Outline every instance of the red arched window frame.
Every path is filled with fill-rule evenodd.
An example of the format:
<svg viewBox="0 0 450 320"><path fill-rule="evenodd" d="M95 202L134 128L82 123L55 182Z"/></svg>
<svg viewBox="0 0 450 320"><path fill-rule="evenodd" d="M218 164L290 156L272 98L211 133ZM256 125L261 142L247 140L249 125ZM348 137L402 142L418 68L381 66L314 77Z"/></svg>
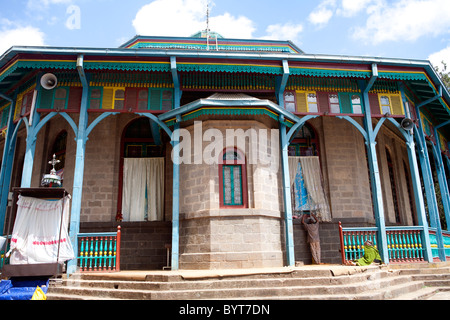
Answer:
<svg viewBox="0 0 450 320"><path fill-rule="evenodd" d="M225 148L219 156L219 184L220 206L222 208L247 208L248 206L247 176L245 155L241 151L233 147ZM238 195L236 192L240 192L240 198Z"/></svg>

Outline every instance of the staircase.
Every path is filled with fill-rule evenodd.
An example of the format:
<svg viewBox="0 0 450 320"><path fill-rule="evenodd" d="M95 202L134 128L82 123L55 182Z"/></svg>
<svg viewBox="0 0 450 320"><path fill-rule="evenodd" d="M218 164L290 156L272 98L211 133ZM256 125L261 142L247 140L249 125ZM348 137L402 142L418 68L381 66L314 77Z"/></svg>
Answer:
<svg viewBox="0 0 450 320"><path fill-rule="evenodd" d="M292 268L235 270L197 271L149 271L123 272L104 274L75 274L70 277L51 281L47 296L47 300L105 300L122 299L145 300L199 300L203 299L218 300L351 300L427 299L439 292L446 292L450 295L450 265L425 264L384 266L357 267L337 266L308 266Z"/></svg>

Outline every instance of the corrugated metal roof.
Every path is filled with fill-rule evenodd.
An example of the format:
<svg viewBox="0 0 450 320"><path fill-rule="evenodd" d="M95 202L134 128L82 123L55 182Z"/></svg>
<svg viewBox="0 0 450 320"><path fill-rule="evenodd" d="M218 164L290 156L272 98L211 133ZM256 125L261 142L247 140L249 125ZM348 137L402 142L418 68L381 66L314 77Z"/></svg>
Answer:
<svg viewBox="0 0 450 320"><path fill-rule="evenodd" d="M205 99L212 100L257 100L261 100L259 99L245 94L239 93L216 93Z"/></svg>

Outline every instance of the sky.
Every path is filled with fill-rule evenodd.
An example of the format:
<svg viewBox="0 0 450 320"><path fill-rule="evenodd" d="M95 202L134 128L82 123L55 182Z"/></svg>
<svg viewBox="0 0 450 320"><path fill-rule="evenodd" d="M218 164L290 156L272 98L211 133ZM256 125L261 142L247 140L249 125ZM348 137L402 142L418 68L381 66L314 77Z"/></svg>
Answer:
<svg viewBox="0 0 450 320"><path fill-rule="evenodd" d="M450 72L450 0L444 0L218 0L10 0L0 0L0 55L13 45L68 47L116 48L136 35L173 36L188 37L206 28L206 14L207 2L209 9L209 28L226 38L290 40L307 54L320 54L428 60L442 70L441 61L445 61Z"/></svg>

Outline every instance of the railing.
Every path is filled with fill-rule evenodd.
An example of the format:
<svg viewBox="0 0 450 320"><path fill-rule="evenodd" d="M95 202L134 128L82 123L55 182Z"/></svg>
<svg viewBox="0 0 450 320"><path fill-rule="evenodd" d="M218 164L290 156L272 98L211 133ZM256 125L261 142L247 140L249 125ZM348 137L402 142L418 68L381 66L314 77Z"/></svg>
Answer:
<svg viewBox="0 0 450 320"><path fill-rule="evenodd" d="M386 234L389 257L390 262L406 263L417 262L424 262L424 256L422 244L422 227L413 227L403 226L401 227L386 227Z"/></svg>
<svg viewBox="0 0 450 320"><path fill-rule="evenodd" d="M386 235L389 261L390 263L423 262L424 258L422 243L422 227L412 226L404 226L400 227L386 227ZM339 226L341 250L342 263L360 258L364 255L364 241L371 240L376 248L377 244L377 227L343 228L340 221Z"/></svg>
<svg viewBox="0 0 450 320"><path fill-rule="evenodd" d="M6 254L7 250L4 250L0 251L0 270L2 269L4 265L9 264L9 258L6 257Z"/></svg>
<svg viewBox="0 0 450 320"><path fill-rule="evenodd" d="M4 250L0 250L0 270L2 269L4 265L9 264L9 257L6 257L6 254L9 250L10 246L9 241L6 241L5 249ZM10 238L10 236L7 237Z"/></svg>
<svg viewBox="0 0 450 320"><path fill-rule="evenodd" d="M436 237L436 232L435 228L430 228L429 232L430 236L430 241L431 249L433 260L441 261L439 259L437 240ZM445 255L447 259L450 259L450 232L442 230L442 234L444 242L444 249Z"/></svg>
<svg viewBox="0 0 450 320"><path fill-rule="evenodd" d="M97 233L82 233L78 234L78 246L79 250L78 263L79 271L84 272L95 272L116 271L120 271L120 253L121 227L118 225L117 232Z"/></svg>

